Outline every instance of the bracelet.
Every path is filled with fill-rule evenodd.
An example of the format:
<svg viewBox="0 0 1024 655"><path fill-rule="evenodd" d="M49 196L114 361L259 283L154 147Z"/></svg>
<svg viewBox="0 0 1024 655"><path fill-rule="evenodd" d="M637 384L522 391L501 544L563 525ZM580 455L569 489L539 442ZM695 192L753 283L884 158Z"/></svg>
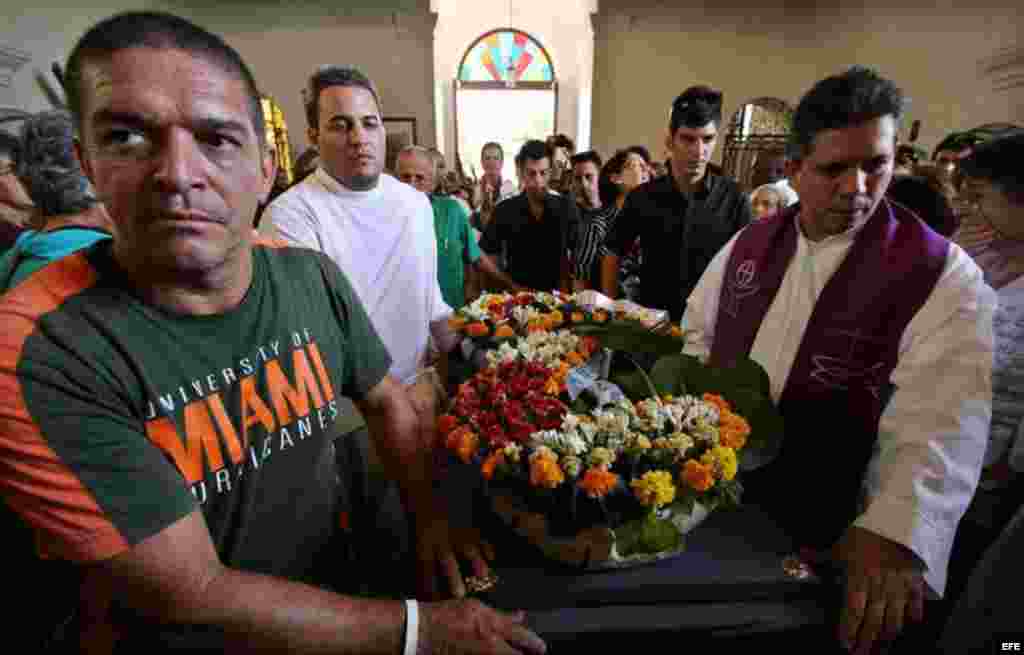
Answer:
<svg viewBox="0 0 1024 655"><path fill-rule="evenodd" d="M404 655L416 655L418 644L418 602L412 598L404 601L406 607L405 626Z"/></svg>

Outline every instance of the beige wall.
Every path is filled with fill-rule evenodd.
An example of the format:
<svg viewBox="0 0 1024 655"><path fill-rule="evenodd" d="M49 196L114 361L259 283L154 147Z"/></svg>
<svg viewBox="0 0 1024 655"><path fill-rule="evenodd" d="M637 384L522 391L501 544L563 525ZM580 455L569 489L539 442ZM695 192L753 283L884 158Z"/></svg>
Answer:
<svg viewBox="0 0 1024 655"><path fill-rule="evenodd" d="M913 9L886 8L881 0L868 0L859 7L826 8L776 0L754 3L725 0L713 2L687 2L687 8L655 8L653 1L603 0L595 22L595 51L593 141L596 148L606 155L623 146L638 142L655 149L651 153L661 157L670 102L685 86L705 82L725 91L725 122L744 101L761 96L775 96L794 104L815 81L854 64L872 65L901 85L912 101L907 120L922 120L920 143L930 148L947 132L988 122L1022 120L1020 90L994 91L992 76L980 73L981 62L1003 48L1019 45L1022 23L1016 2L997 0L941 0ZM721 144L715 158L721 159Z"/></svg>
<svg viewBox="0 0 1024 655"><path fill-rule="evenodd" d="M0 103L35 111L50 107L33 78L37 70L48 71L51 61L64 61L75 40L94 22L117 11L133 8L156 8L179 14L218 34L239 51L252 70L262 90L274 97L283 109L293 147L299 153L307 146L305 121L300 92L309 73L321 63L353 64L368 74L379 87L386 116L415 116L419 140L426 145L434 145L433 76L433 31L435 17L429 11L429 0L362 0L339 2L316 0L296 4L283 13L279 3L268 0L225 0L215 3L192 0L155 0L145 3L111 0L105 6L86 8L71 2L54 2L26 13L19 3L0 4L0 25L13 26L0 28L0 43L31 53L32 61L16 73L9 88L0 88Z"/></svg>

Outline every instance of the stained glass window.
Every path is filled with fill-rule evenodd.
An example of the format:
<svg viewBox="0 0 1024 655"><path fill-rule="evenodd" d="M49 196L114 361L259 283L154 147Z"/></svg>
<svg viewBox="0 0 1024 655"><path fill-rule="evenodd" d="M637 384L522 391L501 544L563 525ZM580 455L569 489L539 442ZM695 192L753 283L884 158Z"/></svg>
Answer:
<svg viewBox="0 0 1024 655"><path fill-rule="evenodd" d="M458 79L463 82L552 82L554 77L551 62L542 46L525 33L517 30L498 30L483 36L470 50L464 58L459 73Z"/></svg>

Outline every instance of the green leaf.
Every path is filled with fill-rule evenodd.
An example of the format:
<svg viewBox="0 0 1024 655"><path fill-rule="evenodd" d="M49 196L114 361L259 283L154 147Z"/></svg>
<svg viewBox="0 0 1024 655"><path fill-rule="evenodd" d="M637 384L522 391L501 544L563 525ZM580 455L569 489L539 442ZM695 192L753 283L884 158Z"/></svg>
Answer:
<svg viewBox="0 0 1024 655"><path fill-rule="evenodd" d="M659 519L649 515L643 521L641 528L639 541L636 546L636 552L655 553L674 550L680 546L682 538L677 528L667 519Z"/></svg>
<svg viewBox="0 0 1024 655"><path fill-rule="evenodd" d="M682 338L653 331L636 321L613 320L603 324L578 324L569 328L578 336L590 336L596 338L603 347L624 352L663 354L674 354L680 352L685 342Z"/></svg>
<svg viewBox="0 0 1024 655"><path fill-rule="evenodd" d="M642 399L650 397L650 391L646 381L640 371L634 370L633 371L613 373L610 377L610 381L618 386L627 397L635 402Z"/></svg>
<svg viewBox="0 0 1024 655"><path fill-rule="evenodd" d="M740 470L753 470L771 461L778 453L784 434L784 422L771 397L770 381L766 372L756 361L746 358L729 367L711 367L701 363L698 358L683 354L660 357L651 370L650 377L659 393L677 395L687 393L697 396L707 393L721 395L731 404L735 412L746 419L751 427L751 434L745 447L738 452Z"/></svg>

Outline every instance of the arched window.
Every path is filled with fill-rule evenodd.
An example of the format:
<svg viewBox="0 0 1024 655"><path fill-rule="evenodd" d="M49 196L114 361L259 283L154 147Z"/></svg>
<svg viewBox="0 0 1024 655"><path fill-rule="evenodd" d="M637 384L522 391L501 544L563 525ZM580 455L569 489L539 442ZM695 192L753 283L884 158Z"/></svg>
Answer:
<svg viewBox="0 0 1024 655"><path fill-rule="evenodd" d="M457 157L465 173L480 177L480 151L485 143L493 141L501 144L505 154L503 178L515 180L514 157L524 142L530 139L544 139L554 133L557 116L557 85L553 64L545 48L527 33L514 29L499 29L483 34L472 43L460 62L455 83L456 133Z"/></svg>
<svg viewBox="0 0 1024 655"><path fill-rule="evenodd" d="M735 113L731 119L725 139L723 157L723 167L727 175L731 176L746 190L750 190L754 186L753 173L759 158L773 155L783 150L791 130L793 110L784 100L770 97L764 97L751 100L743 104Z"/></svg>

